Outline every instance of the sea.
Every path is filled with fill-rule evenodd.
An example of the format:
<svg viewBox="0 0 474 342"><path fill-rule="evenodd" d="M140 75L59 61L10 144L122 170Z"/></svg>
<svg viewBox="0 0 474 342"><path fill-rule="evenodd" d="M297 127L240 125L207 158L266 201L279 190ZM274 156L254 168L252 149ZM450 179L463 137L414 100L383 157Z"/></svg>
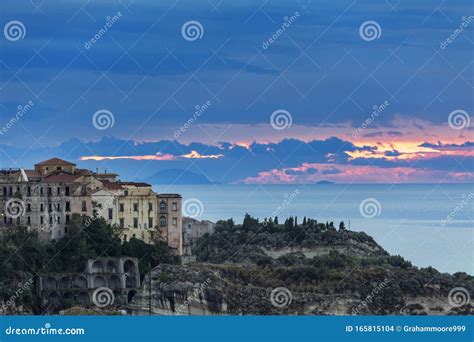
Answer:
<svg viewBox="0 0 474 342"><path fill-rule="evenodd" d="M233 218L236 223L242 222L245 212L260 219L277 215L281 224L286 217L297 216L298 222L302 222L304 216L316 219L320 222L333 221L337 228L341 220L348 228L355 231L363 231L370 235L386 250L391 254L400 255L419 267L431 266L442 272L454 273L462 271L474 276L474 184L369 184L259 185L232 185L211 184L207 185L154 185L154 190L160 193L180 193L183 197L183 215L214 221Z"/></svg>

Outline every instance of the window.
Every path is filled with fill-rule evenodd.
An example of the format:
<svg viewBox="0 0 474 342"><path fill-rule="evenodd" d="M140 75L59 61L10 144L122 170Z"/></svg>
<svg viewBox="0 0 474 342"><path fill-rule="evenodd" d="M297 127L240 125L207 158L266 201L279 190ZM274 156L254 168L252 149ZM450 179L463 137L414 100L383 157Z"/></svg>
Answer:
<svg viewBox="0 0 474 342"><path fill-rule="evenodd" d="M43 212L44 210L44 205L42 202L40 205L40 212Z"/></svg>
<svg viewBox="0 0 474 342"><path fill-rule="evenodd" d="M64 233L67 234L68 227L65 227L64 229Z"/></svg>
<svg viewBox="0 0 474 342"><path fill-rule="evenodd" d="M87 205L86 201L82 201L82 211L85 212L87 211Z"/></svg>
<svg viewBox="0 0 474 342"><path fill-rule="evenodd" d="M31 218L29 215L27 218L27 224L30 225L31 223Z"/></svg>
<svg viewBox="0 0 474 342"><path fill-rule="evenodd" d="M66 206L65 211L68 212L70 211L70 202L66 202Z"/></svg>
<svg viewBox="0 0 474 342"><path fill-rule="evenodd" d="M56 170L57 169L58 170L62 170L62 167L61 166L57 166Z"/></svg>
<svg viewBox="0 0 474 342"><path fill-rule="evenodd" d="M177 202L173 202L172 205L172 209L173 211L177 211Z"/></svg>
<svg viewBox="0 0 474 342"><path fill-rule="evenodd" d="M173 221L173 226L177 226L177 218L173 218L172 223Z"/></svg>
<svg viewBox="0 0 474 342"><path fill-rule="evenodd" d="M6 197L7 195L7 187L3 187L3 196Z"/></svg>
<svg viewBox="0 0 474 342"><path fill-rule="evenodd" d="M52 225L53 223L53 218L51 215L49 218L49 224Z"/></svg>
<svg viewBox="0 0 474 342"><path fill-rule="evenodd" d="M27 196L31 196L31 187L27 187Z"/></svg>
<svg viewBox="0 0 474 342"><path fill-rule="evenodd" d="M60 224L61 223L60 216L57 216L57 223Z"/></svg>
<svg viewBox="0 0 474 342"><path fill-rule="evenodd" d="M148 220L148 224L149 228L152 228L153 226L153 218L149 218Z"/></svg>
<svg viewBox="0 0 474 342"><path fill-rule="evenodd" d="M114 209L110 208L108 210L108 219L111 220L113 219L113 210Z"/></svg>
<svg viewBox="0 0 474 342"><path fill-rule="evenodd" d="M124 205L125 204L121 203L120 202L119 207L120 212L124 212Z"/></svg>
<svg viewBox="0 0 474 342"><path fill-rule="evenodd" d="M138 212L138 203L134 203L133 206L133 210L134 212Z"/></svg>
<svg viewBox="0 0 474 342"><path fill-rule="evenodd" d="M52 189L53 188L49 187L47 189L47 195L50 196L52 195Z"/></svg>
<svg viewBox="0 0 474 342"><path fill-rule="evenodd" d="M49 203L48 206L48 212L52 212L52 203Z"/></svg>
<svg viewBox="0 0 474 342"><path fill-rule="evenodd" d="M66 222L67 224L70 220L70 215L66 215Z"/></svg>
<svg viewBox="0 0 474 342"><path fill-rule="evenodd" d="M70 195L70 188L67 186L65 189L65 195L68 196Z"/></svg>
<svg viewBox="0 0 474 342"><path fill-rule="evenodd" d="M124 218L120 218L119 223L121 228L124 228L125 226L124 222Z"/></svg>
<svg viewBox="0 0 474 342"><path fill-rule="evenodd" d="M160 226L166 226L167 221L165 216L161 216L160 219Z"/></svg>
<svg viewBox="0 0 474 342"><path fill-rule="evenodd" d="M153 211L153 203L149 202L148 205L148 211Z"/></svg>
<svg viewBox="0 0 474 342"><path fill-rule="evenodd" d="M40 224L44 224L44 220L43 216L40 216Z"/></svg>
<svg viewBox="0 0 474 342"><path fill-rule="evenodd" d="M60 196L61 194L61 188L59 187L57 187L57 195Z"/></svg>
<svg viewBox="0 0 474 342"><path fill-rule="evenodd" d="M161 203L160 201L160 212L166 212L166 204L163 200Z"/></svg>
<svg viewBox="0 0 474 342"><path fill-rule="evenodd" d="M26 210L27 212L31 212L31 203L27 203L27 207Z"/></svg>
<svg viewBox="0 0 474 342"><path fill-rule="evenodd" d="M81 188L81 193L83 196L87 195L87 189L86 185L82 185Z"/></svg>
<svg viewBox="0 0 474 342"><path fill-rule="evenodd" d="M134 228L138 228L138 218L134 218L133 221L133 226Z"/></svg>
<svg viewBox="0 0 474 342"><path fill-rule="evenodd" d="M58 212L62 210L61 209L60 203L57 203L57 210Z"/></svg>

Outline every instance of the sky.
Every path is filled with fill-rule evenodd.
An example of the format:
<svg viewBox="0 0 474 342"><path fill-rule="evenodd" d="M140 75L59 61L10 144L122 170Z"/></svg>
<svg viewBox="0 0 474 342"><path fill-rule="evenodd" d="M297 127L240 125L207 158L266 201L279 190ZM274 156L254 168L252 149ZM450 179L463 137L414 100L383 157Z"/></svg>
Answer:
<svg viewBox="0 0 474 342"><path fill-rule="evenodd" d="M121 0L79 1L3 0L0 17L4 29L0 41L0 168L19 167L31 168L35 162L55 156L75 162L81 167L114 171L129 179L144 180L161 171L176 170L176 182L186 182L187 172L201 175L214 183L314 183L324 180L340 183L434 183L473 182L474 161L472 124L474 73L473 63L474 25L474 7L470 1L316 1L181 1Z"/></svg>

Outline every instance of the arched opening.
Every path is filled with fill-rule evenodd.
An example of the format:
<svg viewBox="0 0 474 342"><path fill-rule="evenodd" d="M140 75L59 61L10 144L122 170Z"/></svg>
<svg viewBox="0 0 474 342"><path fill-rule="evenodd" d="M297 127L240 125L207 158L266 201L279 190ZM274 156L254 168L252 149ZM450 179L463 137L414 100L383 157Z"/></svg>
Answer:
<svg viewBox="0 0 474 342"><path fill-rule="evenodd" d="M86 305L90 303L90 299L88 293L86 292L81 292L77 294L76 299L79 304L84 304Z"/></svg>
<svg viewBox="0 0 474 342"><path fill-rule="evenodd" d="M161 217L160 215L160 226L165 226L167 225L167 221L166 216L162 215Z"/></svg>
<svg viewBox="0 0 474 342"><path fill-rule="evenodd" d="M70 278L68 277L62 277L59 282L59 287L60 289L64 289L71 288L72 286L72 282Z"/></svg>
<svg viewBox="0 0 474 342"><path fill-rule="evenodd" d="M121 286L120 278L116 275L111 275L109 279L109 287L112 288L120 288Z"/></svg>
<svg viewBox="0 0 474 342"><path fill-rule="evenodd" d="M84 276L80 276L76 278L74 282L74 287L79 288L87 288L87 281L85 277Z"/></svg>
<svg viewBox="0 0 474 342"><path fill-rule="evenodd" d="M108 260L107 265L107 272L112 273L117 273L118 269L117 264L116 262L112 260Z"/></svg>
<svg viewBox="0 0 474 342"><path fill-rule="evenodd" d="M98 260L97 260L92 264L91 271L93 273L103 273L104 271L104 267L102 262Z"/></svg>
<svg viewBox="0 0 474 342"><path fill-rule="evenodd" d="M124 272L127 273L131 274L135 272L135 265L133 261L131 260L126 260L124 263Z"/></svg>
<svg viewBox="0 0 474 342"><path fill-rule="evenodd" d="M136 287L136 282L135 277L126 275L126 287L128 288L132 288Z"/></svg>
<svg viewBox="0 0 474 342"><path fill-rule="evenodd" d="M132 290L128 292L127 299L127 303L131 303L131 300L132 302L134 296L136 295L137 291L133 290Z"/></svg>
<svg viewBox="0 0 474 342"><path fill-rule="evenodd" d="M44 287L46 288L44 289L56 289L56 279L53 277L48 277L45 281Z"/></svg>
<svg viewBox="0 0 474 342"><path fill-rule="evenodd" d="M49 305L56 306L59 304L59 297L57 293L56 292L52 292L48 295L47 300Z"/></svg>
<svg viewBox="0 0 474 342"><path fill-rule="evenodd" d="M95 276L93 282L93 287L95 288L102 287L106 287L106 281L104 277L102 276Z"/></svg>

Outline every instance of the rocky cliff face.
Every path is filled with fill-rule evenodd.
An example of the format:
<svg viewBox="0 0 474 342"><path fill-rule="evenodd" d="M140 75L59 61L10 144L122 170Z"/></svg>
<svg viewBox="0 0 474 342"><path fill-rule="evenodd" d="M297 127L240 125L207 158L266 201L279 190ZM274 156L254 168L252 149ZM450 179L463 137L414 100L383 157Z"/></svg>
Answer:
<svg viewBox="0 0 474 342"><path fill-rule="evenodd" d="M396 275L379 283L373 281L366 292L343 286L339 290L334 283L334 291L328 291L315 286L299 283L286 287L279 286L266 287L256 279L250 280L241 275L246 273L256 277L255 270L242 266L228 265L195 264L191 266L162 265L155 268L145 277L142 289L134 298L129 308L130 313L136 315L226 315L352 315L379 314L434 315L474 313L472 300L461 308L452 306L448 298L448 294L440 288L434 289L430 286L426 293L414 294L393 294L393 290L398 287ZM270 279L271 284L275 279Z"/></svg>

